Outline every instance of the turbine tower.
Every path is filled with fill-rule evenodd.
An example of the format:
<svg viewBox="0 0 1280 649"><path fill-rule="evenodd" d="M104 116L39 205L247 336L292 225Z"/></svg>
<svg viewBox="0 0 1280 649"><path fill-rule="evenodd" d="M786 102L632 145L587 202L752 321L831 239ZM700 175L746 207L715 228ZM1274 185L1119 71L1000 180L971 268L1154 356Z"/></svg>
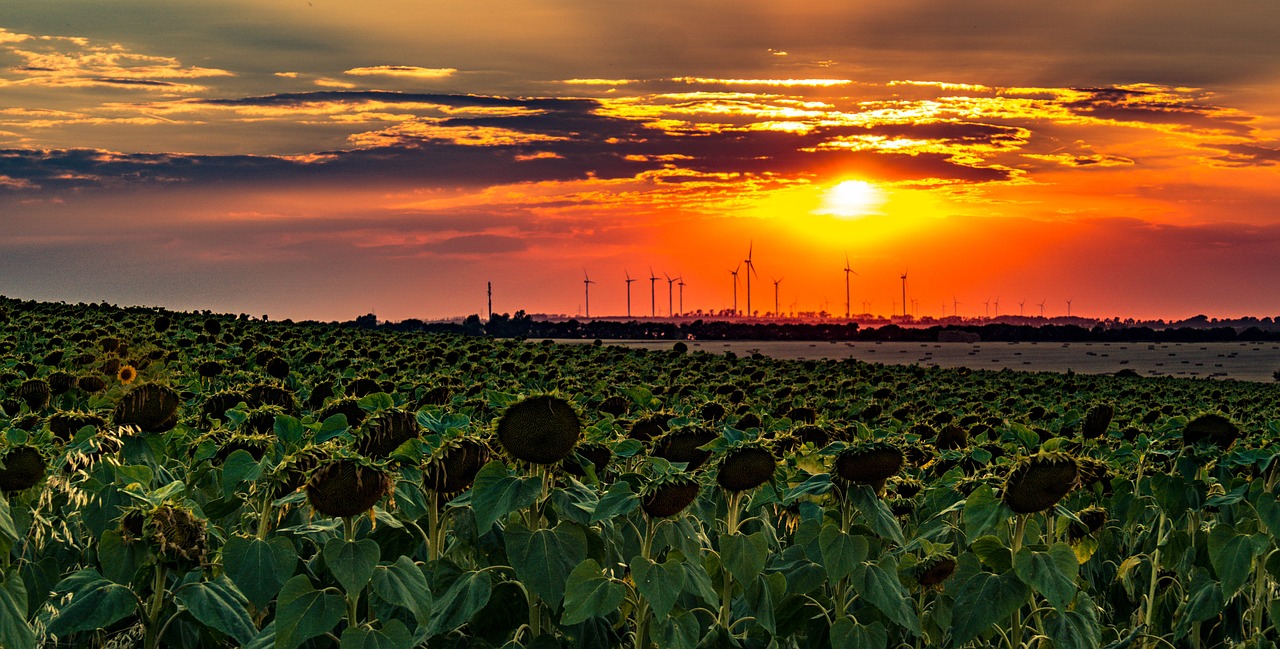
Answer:
<svg viewBox="0 0 1280 649"><path fill-rule="evenodd" d="M990 298L983 302L984 306L984 317L989 318L990 316Z"/></svg>
<svg viewBox="0 0 1280 649"><path fill-rule="evenodd" d="M751 277L754 273L758 278L752 259L753 241L749 243L749 250L747 258L745 262L747 266L746 279L746 290L747 312L747 316L751 317L753 313L751 306Z"/></svg>
<svg viewBox="0 0 1280 649"><path fill-rule="evenodd" d="M901 276L902 286L902 290L904 313L904 319L907 315L906 287L906 282L908 275L907 271L904 271Z"/></svg>
<svg viewBox="0 0 1280 649"><path fill-rule="evenodd" d="M1072 299L1068 299L1066 300L1067 306L1067 316L1071 318L1071 311Z"/></svg>
<svg viewBox="0 0 1280 649"><path fill-rule="evenodd" d="M847 253L846 254L846 264L843 270L845 274L846 286L846 319L851 319L851 314L850 281L850 274L858 274L852 270Z"/></svg>
<svg viewBox="0 0 1280 649"><path fill-rule="evenodd" d="M673 299L672 300L673 292L672 285L681 278L671 278L665 271L664 274L668 283L668 290L669 304L668 317L674 316Z"/></svg>
<svg viewBox="0 0 1280 649"><path fill-rule="evenodd" d="M741 267L741 261L734 270L728 271L733 277L733 316L738 314L737 294L738 284L738 274Z"/></svg>
<svg viewBox="0 0 1280 649"><path fill-rule="evenodd" d="M1045 303L1047 302L1047 298L1038 305L1040 309L1040 317L1044 319L1044 315Z"/></svg>
<svg viewBox="0 0 1280 649"><path fill-rule="evenodd" d="M589 319L590 318L589 299L589 286L595 282L589 279L586 269L584 267L584 281L585 303L585 317Z"/></svg>
<svg viewBox="0 0 1280 649"><path fill-rule="evenodd" d="M631 283L637 280L629 277L629 271L624 271L626 276L627 302L627 317L631 319Z"/></svg>
<svg viewBox="0 0 1280 649"><path fill-rule="evenodd" d="M998 318L999 316L999 300L998 296L994 302L993 302L995 309L995 317Z"/></svg>
<svg viewBox="0 0 1280 649"><path fill-rule="evenodd" d="M686 284L681 275L678 279L679 295L679 312L682 316L685 312L683 308L683 289Z"/></svg>
<svg viewBox="0 0 1280 649"><path fill-rule="evenodd" d="M959 302L957 301L956 296L953 295L953 316L958 318L958 306Z"/></svg>
<svg viewBox="0 0 1280 649"><path fill-rule="evenodd" d="M776 318L780 317L779 310L779 287L780 283L784 278L773 279L775 290L775 304L774 317Z"/></svg>
<svg viewBox="0 0 1280 649"><path fill-rule="evenodd" d="M1019 316L1021 317L1024 315L1023 308L1025 304L1025 298L1018 302L1019 306Z"/></svg>
<svg viewBox="0 0 1280 649"><path fill-rule="evenodd" d="M651 283L651 317L656 317L656 293L655 284L658 279L654 274L651 266L650 270L651 276L649 279Z"/></svg>

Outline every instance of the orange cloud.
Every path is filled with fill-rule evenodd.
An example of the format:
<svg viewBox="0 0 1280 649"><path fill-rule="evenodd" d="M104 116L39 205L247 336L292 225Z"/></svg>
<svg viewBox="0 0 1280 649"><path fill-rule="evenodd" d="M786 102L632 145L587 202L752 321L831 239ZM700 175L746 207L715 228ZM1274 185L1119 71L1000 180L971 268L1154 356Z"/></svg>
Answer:
<svg viewBox="0 0 1280 649"><path fill-rule="evenodd" d="M415 66L393 65L380 65L382 66L360 67L346 70L344 74L356 76L387 76L406 77L424 80L435 80L447 78L452 76L459 71L453 68L427 68Z"/></svg>

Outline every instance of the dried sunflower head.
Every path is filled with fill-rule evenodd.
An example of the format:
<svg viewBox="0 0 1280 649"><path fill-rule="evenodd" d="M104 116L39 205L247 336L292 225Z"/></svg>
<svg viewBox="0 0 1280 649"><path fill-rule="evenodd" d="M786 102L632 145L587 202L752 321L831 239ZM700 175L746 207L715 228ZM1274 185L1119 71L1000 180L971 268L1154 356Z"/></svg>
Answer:
<svg viewBox="0 0 1280 649"><path fill-rule="evenodd" d="M1053 507L1076 486L1079 473L1076 460L1068 454L1042 452L1026 458L1016 464L1007 475L1003 491L1003 500L1015 513L1024 514L1036 513Z"/></svg>
<svg viewBox="0 0 1280 649"><path fill-rule="evenodd" d="M773 454L759 443L734 448L728 451L720 463L716 479L718 484L727 491L732 492L746 491L759 486L772 479L777 461Z"/></svg>
<svg viewBox="0 0 1280 649"><path fill-rule="evenodd" d="M390 477L380 469L358 458L331 459L313 472L305 486L308 499L313 509L325 515L345 518L357 516L371 510L382 497L390 493L393 485Z"/></svg>
<svg viewBox="0 0 1280 649"><path fill-rule="evenodd" d="M568 457L581 437L582 427L581 419L576 409L566 400L555 395L545 394L525 398L509 406L498 419L496 429L498 439L504 450L515 459L533 464L556 464Z"/></svg>

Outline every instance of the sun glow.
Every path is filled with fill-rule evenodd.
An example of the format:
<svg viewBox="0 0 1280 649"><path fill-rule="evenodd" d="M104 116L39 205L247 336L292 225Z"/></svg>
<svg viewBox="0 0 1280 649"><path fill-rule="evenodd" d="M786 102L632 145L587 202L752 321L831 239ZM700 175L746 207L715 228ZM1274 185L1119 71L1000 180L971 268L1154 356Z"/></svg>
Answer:
<svg viewBox="0 0 1280 649"><path fill-rule="evenodd" d="M885 200L884 193L874 184L859 180L846 180L831 187L826 191L822 205L816 213L827 214L846 219L855 219L877 213L879 208Z"/></svg>

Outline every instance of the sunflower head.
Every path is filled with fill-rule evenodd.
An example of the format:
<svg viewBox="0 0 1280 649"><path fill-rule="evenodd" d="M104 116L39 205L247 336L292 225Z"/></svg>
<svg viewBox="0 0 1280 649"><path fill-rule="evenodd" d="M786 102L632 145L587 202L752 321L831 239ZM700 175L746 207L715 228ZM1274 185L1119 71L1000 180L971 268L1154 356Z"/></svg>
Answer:
<svg viewBox="0 0 1280 649"><path fill-rule="evenodd" d="M178 421L178 411L180 404L180 395L172 389L155 383L144 383L136 386L126 393L116 405L113 415L114 423L121 426L136 426L144 432L151 433L160 433L168 431L175 427Z"/></svg>
<svg viewBox="0 0 1280 649"><path fill-rule="evenodd" d="M560 462L570 455L582 434L581 418L571 403L557 395L545 394L525 398L509 406L498 419L496 429L498 439L504 450L513 458L533 464L551 464Z"/></svg>
<svg viewBox="0 0 1280 649"><path fill-rule="evenodd" d="M414 413L402 410L385 410L370 417L364 421L356 438L356 448L359 453L373 459L385 459L402 444L419 436L422 431Z"/></svg>
<svg viewBox="0 0 1280 649"><path fill-rule="evenodd" d="M1186 445L1208 442L1222 449L1228 449L1240 435L1240 430L1229 418L1220 413L1206 413L1198 416L1188 422L1183 432L1183 440Z"/></svg>
<svg viewBox="0 0 1280 649"><path fill-rule="evenodd" d="M672 473L657 478L645 485L641 492L641 508L649 518L665 518L675 516L684 511L696 498L699 492L699 484L692 476L684 473Z"/></svg>
<svg viewBox="0 0 1280 649"><path fill-rule="evenodd" d="M47 466L47 461L43 453L34 446L24 444L5 447L0 447L0 492L14 492L26 490L38 484L44 476Z"/></svg>
<svg viewBox="0 0 1280 649"><path fill-rule="evenodd" d="M324 515L345 518L357 516L371 510L380 499L391 491L393 485L390 477L379 469L357 458L343 458L328 461L314 471L305 486L308 500L314 509Z"/></svg>
<svg viewBox="0 0 1280 649"><path fill-rule="evenodd" d="M946 581L953 575L957 567L956 559L947 553L935 553L924 557L917 562L912 570L911 575L916 583L923 589L942 590Z"/></svg>
<svg viewBox="0 0 1280 649"><path fill-rule="evenodd" d="M166 502L156 506L142 505L127 508L121 518L121 533L126 543L143 542L154 551L160 563L164 566L181 570L188 570L202 564L205 559L207 547L207 523L186 506Z"/></svg>
<svg viewBox="0 0 1280 649"><path fill-rule="evenodd" d="M481 439L460 436L454 438L437 449L427 461L423 469L423 481L426 488L448 497L463 491L470 487L479 471L490 458L489 448Z"/></svg>
<svg viewBox="0 0 1280 649"><path fill-rule="evenodd" d="M1094 534L1104 526L1108 518L1107 510L1097 506L1091 506L1077 513L1078 522L1072 520L1067 527L1067 542L1074 544L1088 536Z"/></svg>
<svg viewBox="0 0 1280 649"><path fill-rule="evenodd" d="M1094 439L1102 436L1106 433L1114 414L1114 407L1109 404L1101 403L1092 406L1086 413L1081 432L1084 439Z"/></svg>
<svg viewBox="0 0 1280 649"><path fill-rule="evenodd" d="M753 489L769 481L773 476L777 462L773 454L761 444L754 444L733 448L726 453L720 463L716 479L718 484L727 491L736 493Z"/></svg>
<svg viewBox="0 0 1280 649"><path fill-rule="evenodd" d="M81 428L91 425L100 430L106 423L104 418L94 413L75 410L69 411L60 411L50 416L48 422L49 429L57 439L63 442L69 442Z"/></svg>
<svg viewBox="0 0 1280 649"><path fill-rule="evenodd" d="M23 382L17 389L17 397L25 402L31 412L36 412L43 410L50 400L52 392L49 383L43 379L32 378Z"/></svg>
<svg viewBox="0 0 1280 649"><path fill-rule="evenodd" d="M718 436L714 429L693 425L673 429L657 440L653 455L674 463L686 463L687 471L694 471L702 466L711 456L711 452L700 448L716 439Z"/></svg>
<svg viewBox="0 0 1280 649"><path fill-rule="evenodd" d="M129 385L137 378L138 374L136 369L131 365L126 364L120 367L117 372L117 380L123 385Z"/></svg>
<svg viewBox="0 0 1280 649"><path fill-rule="evenodd" d="M894 444L884 441L870 441L853 445L838 454L834 466L836 477L849 484L871 486L878 492L882 491L887 479L897 474L904 464L904 453Z"/></svg>
<svg viewBox="0 0 1280 649"><path fill-rule="evenodd" d="M1030 514L1052 508L1076 486L1079 474L1077 461L1068 454L1042 452L1018 462L1007 474L1003 491L1003 501L1017 514Z"/></svg>

